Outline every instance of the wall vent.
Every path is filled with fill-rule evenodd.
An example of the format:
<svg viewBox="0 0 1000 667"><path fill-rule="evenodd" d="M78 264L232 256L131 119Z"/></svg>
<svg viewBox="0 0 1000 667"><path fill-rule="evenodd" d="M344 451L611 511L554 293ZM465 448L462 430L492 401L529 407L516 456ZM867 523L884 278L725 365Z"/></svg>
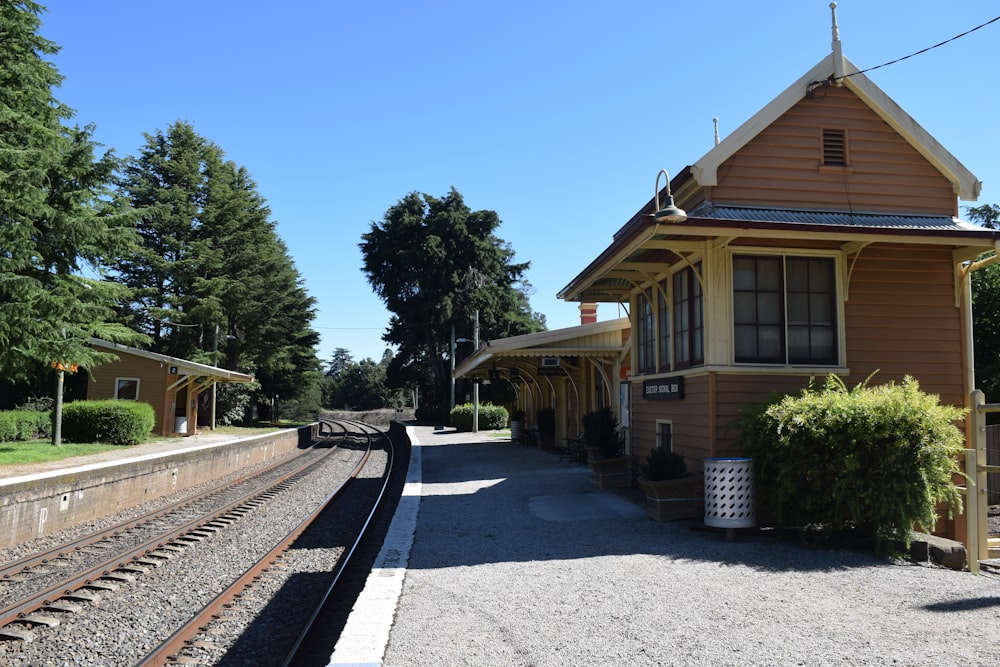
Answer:
<svg viewBox="0 0 1000 667"><path fill-rule="evenodd" d="M823 165L830 166L848 166L847 151L846 130L840 129L822 129L822 137Z"/></svg>

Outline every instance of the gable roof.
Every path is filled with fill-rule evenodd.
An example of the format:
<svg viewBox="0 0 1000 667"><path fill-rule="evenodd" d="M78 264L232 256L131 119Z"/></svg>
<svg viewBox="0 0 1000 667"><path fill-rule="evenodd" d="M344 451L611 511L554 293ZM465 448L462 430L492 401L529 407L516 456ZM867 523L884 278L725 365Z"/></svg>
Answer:
<svg viewBox="0 0 1000 667"><path fill-rule="evenodd" d="M982 183L948 151L883 91L866 76L847 58L832 52L691 166L690 171L697 184L704 187L718 185L717 171L720 165L743 147L801 100L810 87L821 82L825 85L842 85L853 92L945 177L952 185L954 192L963 200L976 201L981 191ZM837 58L842 58L843 78L837 78Z"/></svg>
<svg viewBox="0 0 1000 667"><path fill-rule="evenodd" d="M164 365L177 367L179 375L188 375L208 378L216 382L227 382L248 383L253 381L253 376L187 360L106 341L96 338L91 338L91 344L95 346L112 352L131 355L159 362Z"/></svg>

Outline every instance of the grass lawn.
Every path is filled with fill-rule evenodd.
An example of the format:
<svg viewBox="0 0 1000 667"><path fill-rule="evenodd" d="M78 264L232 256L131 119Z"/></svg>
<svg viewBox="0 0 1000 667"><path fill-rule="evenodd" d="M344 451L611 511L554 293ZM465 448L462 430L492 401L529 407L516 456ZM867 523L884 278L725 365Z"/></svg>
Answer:
<svg viewBox="0 0 1000 667"><path fill-rule="evenodd" d="M57 447L53 446L50 441L32 440L31 441L9 442L0 443L0 465L13 465L37 463L64 459L72 457L98 453L118 448L114 445L102 444L62 444Z"/></svg>
<svg viewBox="0 0 1000 667"><path fill-rule="evenodd" d="M57 447L53 446L49 440L31 440L15 442L0 442L0 465L19 465L45 462L98 453L115 449L121 449L123 446L95 443L68 443L64 442ZM258 428L231 426L220 427L216 428L215 433L229 434L238 437L258 435L279 430L288 426L278 426ZM146 443L163 441L169 438L149 438ZM209 432L203 428L202 432Z"/></svg>

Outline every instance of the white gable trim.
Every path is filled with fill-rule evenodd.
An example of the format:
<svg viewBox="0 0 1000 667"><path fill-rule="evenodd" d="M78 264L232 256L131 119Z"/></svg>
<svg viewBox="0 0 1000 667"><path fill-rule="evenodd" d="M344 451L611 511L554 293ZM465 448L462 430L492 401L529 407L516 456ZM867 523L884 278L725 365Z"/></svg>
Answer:
<svg viewBox="0 0 1000 667"><path fill-rule="evenodd" d="M843 58L844 70L848 75L842 82L884 120L952 183L954 191L965 201L978 200L982 184L974 175L884 92L847 59ZM802 99L810 83L828 79L835 71L835 56L832 52L691 166L691 172L700 187L718 186L718 167Z"/></svg>

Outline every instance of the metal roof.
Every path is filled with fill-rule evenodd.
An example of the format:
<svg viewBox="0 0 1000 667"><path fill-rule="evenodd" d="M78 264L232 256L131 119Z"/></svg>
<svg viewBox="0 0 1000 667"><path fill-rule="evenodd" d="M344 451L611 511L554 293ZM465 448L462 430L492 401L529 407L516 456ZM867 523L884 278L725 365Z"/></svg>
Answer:
<svg viewBox="0 0 1000 667"><path fill-rule="evenodd" d="M880 229L935 230L949 232L960 232L983 229L952 216L908 214L895 214L872 212L856 212L768 208L716 205L709 203L703 203L690 212L691 217L738 221L790 223Z"/></svg>

